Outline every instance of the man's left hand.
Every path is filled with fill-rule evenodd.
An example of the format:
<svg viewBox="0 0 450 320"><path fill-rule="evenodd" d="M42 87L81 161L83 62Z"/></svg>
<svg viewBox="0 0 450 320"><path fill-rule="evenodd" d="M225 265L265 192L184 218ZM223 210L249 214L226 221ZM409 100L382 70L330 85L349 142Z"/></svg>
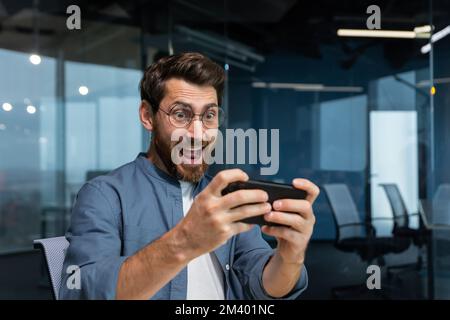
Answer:
<svg viewBox="0 0 450 320"><path fill-rule="evenodd" d="M304 262L306 249L312 234L314 225L316 220L313 211L312 205L320 193L320 189L314 184L308 180L298 178L293 180L293 186L298 189L303 190L307 192L307 198L304 200L286 199L278 200L273 203L272 211L264 216L266 221L282 224L287 226L263 226L261 230L266 234L275 237L278 242L276 253L281 259L283 263L302 265Z"/></svg>

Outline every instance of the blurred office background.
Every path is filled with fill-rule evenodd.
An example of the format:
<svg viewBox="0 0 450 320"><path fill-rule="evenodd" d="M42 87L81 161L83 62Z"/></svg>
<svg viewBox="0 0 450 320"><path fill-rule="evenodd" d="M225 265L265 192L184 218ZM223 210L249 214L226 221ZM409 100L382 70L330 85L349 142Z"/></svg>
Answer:
<svg viewBox="0 0 450 320"><path fill-rule="evenodd" d="M239 165L254 177L289 183L293 177L306 177L323 188L315 206L317 223L306 261L310 276L310 286L303 298L334 299L332 287L365 283L368 260L361 259L361 251L345 252L337 244L342 232L337 232L337 211L323 186L340 186L349 192L348 206L356 211L362 222L372 225L379 237L393 238L395 204L382 184L395 185L410 216L409 227L425 236L395 253L387 251L375 258L386 270L391 266L416 264L418 268L382 273L389 291L382 298L407 299L450 298L450 241L450 213L449 209L450 159L450 35L443 37L424 52L431 36L446 28L450 20L450 3L444 0L384 1L264 0L238 1L174 0L170 1L142 0L130 1L0 0L0 298L52 298L40 254L32 249L33 239L64 235L70 215L70 207L78 190L88 179L133 160L140 151L148 150L149 137L138 121L139 92L138 85L144 67L164 55L186 51L200 51L225 67L227 78L224 103L229 128L280 129L280 167L277 176L261 177L257 165ZM374 4L381 8L381 29L408 31L404 38L343 37L338 35L338 29L366 29L367 7ZM74 3L81 8L81 30L68 30L66 8ZM371 292L350 297L380 298ZM421 207L426 226L418 214Z"/></svg>

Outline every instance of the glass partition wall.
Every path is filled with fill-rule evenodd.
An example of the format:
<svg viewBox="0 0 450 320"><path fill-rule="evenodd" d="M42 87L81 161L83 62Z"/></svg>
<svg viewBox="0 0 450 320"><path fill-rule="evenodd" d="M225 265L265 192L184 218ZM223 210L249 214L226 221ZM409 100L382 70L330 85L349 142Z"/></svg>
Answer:
<svg viewBox="0 0 450 320"><path fill-rule="evenodd" d="M140 28L116 23L113 15L108 22L103 19L83 19L81 30L67 30L65 8L45 1L28 3L15 6L7 1L5 8L10 15L2 18L2 30L0 34L0 163L0 253L31 249L33 239L61 235L65 232L70 212L70 207L78 190L87 179L101 172L110 170L133 159L142 148L143 133L137 116L139 103L138 84L141 74Z"/></svg>
<svg viewBox="0 0 450 320"><path fill-rule="evenodd" d="M253 178L289 183L293 177L306 177L320 186L326 183L341 183L347 185L362 219L385 218L393 214L381 183L397 184L409 213L417 213L422 205L429 224L448 224L448 196L450 149L446 139L449 135L449 52L450 36L445 35L428 48L430 36L410 39L353 37L338 37L337 30L366 28L366 7L364 3L332 4L328 2L264 1L260 2L184 0L162 1L120 1L109 4L100 2L74 1L82 10L81 30L67 30L67 4L41 0L20 2L2 0L0 41L0 253L31 249L32 239L63 235L75 195L84 182L134 159L137 153L148 148L150 135L142 129L138 117L139 98L138 86L144 67L165 55L186 51L199 51L223 66L227 74L223 107L227 114L226 128L278 130L279 166L274 175L261 175L262 164L240 163L235 158L233 163L212 165L211 174L224 168L241 167ZM380 3L382 29L411 30L415 27L432 26L432 34L445 34L450 10L445 0L414 1L409 5ZM446 245L447 229L433 230L432 263L422 269L423 280L432 270L436 279L446 277ZM313 240L332 241L336 236L331 209L323 193L315 204L317 222ZM380 221L375 226L379 235L391 234L392 222ZM432 290L439 297L446 297L445 284ZM410 226L419 228L419 220L415 215Z"/></svg>

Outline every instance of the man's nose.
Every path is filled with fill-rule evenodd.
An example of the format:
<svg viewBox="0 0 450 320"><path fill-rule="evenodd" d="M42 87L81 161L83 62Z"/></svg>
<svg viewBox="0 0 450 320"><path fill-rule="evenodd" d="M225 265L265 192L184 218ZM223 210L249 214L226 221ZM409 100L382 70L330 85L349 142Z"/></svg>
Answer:
<svg viewBox="0 0 450 320"><path fill-rule="evenodd" d="M203 128L204 130L203 124L201 118L196 116L197 117L194 117L188 129L188 133L189 137L194 139L196 140L200 140L201 142L203 135Z"/></svg>

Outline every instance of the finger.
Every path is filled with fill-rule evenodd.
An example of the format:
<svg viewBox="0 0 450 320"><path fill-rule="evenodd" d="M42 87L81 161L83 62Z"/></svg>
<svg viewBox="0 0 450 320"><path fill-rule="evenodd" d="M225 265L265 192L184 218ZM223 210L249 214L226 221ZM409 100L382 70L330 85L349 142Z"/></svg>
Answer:
<svg viewBox="0 0 450 320"><path fill-rule="evenodd" d="M233 235L240 234L238 233L246 232L252 229L255 225L241 222L237 222L232 224L231 225Z"/></svg>
<svg viewBox="0 0 450 320"><path fill-rule="evenodd" d="M304 219L298 214L294 213L281 212L277 211L271 211L271 212L264 215L264 218L266 221L281 224L290 227L300 232L302 232L304 227L308 222Z"/></svg>
<svg viewBox="0 0 450 320"><path fill-rule="evenodd" d="M310 202L312 205L320 193L320 189L315 184L310 181L306 179L299 178L295 178L292 183L295 188L306 191L307 192L307 196L306 200Z"/></svg>
<svg viewBox="0 0 450 320"><path fill-rule="evenodd" d="M267 202L268 200L268 195L265 191L257 189L244 189L232 192L226 195L221 198L221 207L226 208L234 208L242 205L254 203Z"/></svg>
<svg viewBox="0 0 450 320"><path fill-rule="evenodd" d="M271 209L271 205L270 204L266 202L267 203L258 203L240 206L236 208L230 210L227 215L227 220L230 222L238 221L243 219L268 213Z"/></svg>
<svg viewBox="0 0 450 320"><path fill-rule="evenodd" d="M300 233L297 231L288 227L276 226L262 226L261 231L268 235L281 239L285 240L292 243L298 243L300 240Z"/></svg>
<svg viewBox="0 0 450 320"><path fill-rule="evenodd" d="M276 211L280 211L296 213L300 214L303 218L307 219L311 219L313 217L313 213L312 206L310 202L306 200L286 199L281 199L283 200L278 200L273 203L273 209Z"/></svg>
<svg viewBox="0 0 450 320"><path fill-rule="evenodd" d="M211 193L217 196L221 196L221 191L229 184L236 181L247 181L249 178L247 174L243 171L239 169L231 169L225 170L219 172L212 180L207 187Z"/></svg>

